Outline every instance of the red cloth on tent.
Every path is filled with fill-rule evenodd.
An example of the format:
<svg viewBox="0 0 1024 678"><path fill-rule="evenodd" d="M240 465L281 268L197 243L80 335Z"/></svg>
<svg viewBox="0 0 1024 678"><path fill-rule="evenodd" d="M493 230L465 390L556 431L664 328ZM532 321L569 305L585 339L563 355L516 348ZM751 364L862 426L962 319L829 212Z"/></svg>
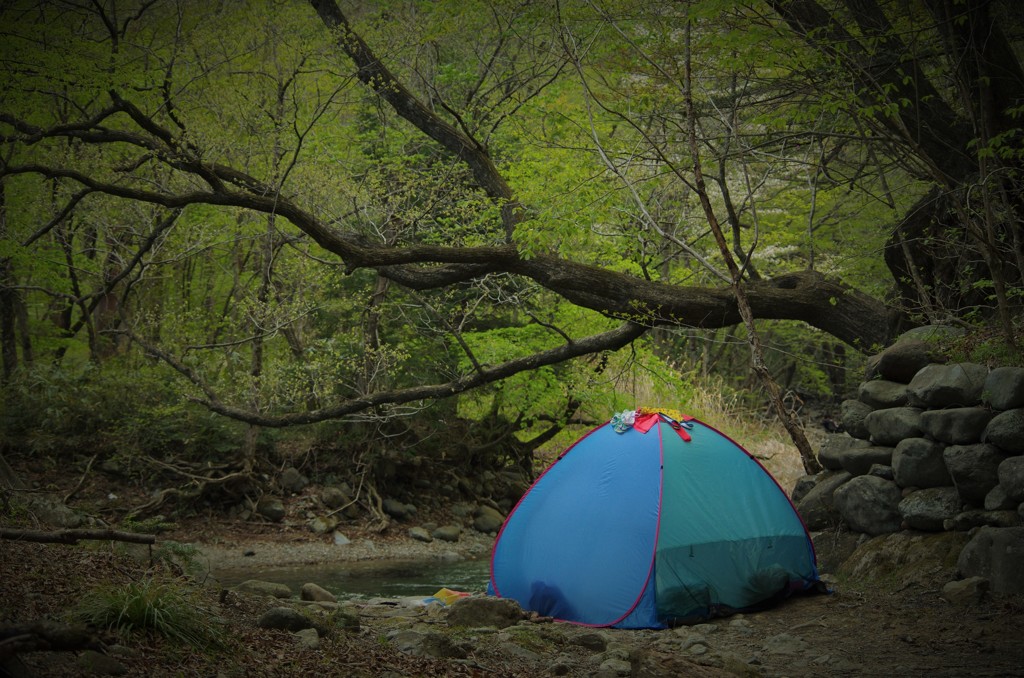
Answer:
<svg viewBox="0 0 1024 678"><path fill-rule="evenodd" d="M633 427L642 433L646 434L655 424L660 419L660 415L656 413L650 413L637 416L634 422Z"/></svg>
<svg viewBox="0 0 1024 678"><path fill-rule="evenodd" d="M663 417L658 413L650 413L637 416L632 427L645 434ZM692 438L682 425L666 417L666 419L677 432L680 437L686 442L690 442ZM692 417L687 417L687 420L692 419Z"/></svg>

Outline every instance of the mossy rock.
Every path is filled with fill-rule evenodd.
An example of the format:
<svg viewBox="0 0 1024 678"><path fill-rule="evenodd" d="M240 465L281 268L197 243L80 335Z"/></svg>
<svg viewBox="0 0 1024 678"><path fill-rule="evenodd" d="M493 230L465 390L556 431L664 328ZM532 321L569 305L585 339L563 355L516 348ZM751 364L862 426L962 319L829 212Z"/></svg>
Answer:
<svg viewBox="0 0 1024 678"><path fill-rule="evenodd" d="M873 538L862 544L839 566L837 573L840 577L854 582L901 588L913 584L927 584L952 579L960 552L969 540L966 532L948 532L928 534L904 531Z"/></svg>

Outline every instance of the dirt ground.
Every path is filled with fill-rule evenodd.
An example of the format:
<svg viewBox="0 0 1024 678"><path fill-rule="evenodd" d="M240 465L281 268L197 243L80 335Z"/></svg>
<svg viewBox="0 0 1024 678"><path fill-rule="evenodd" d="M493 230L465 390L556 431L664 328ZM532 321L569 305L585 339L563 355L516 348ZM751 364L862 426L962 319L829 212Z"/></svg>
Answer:
<svg viewBox="0 0 1024 678"><path fill-rule="evenodd" d="M227 633L223 648L199 651L148 633L121 638L106 630L96 633L97 649L113 654L128 676L475 676L500 677L549 675L594 676L628 675L649 677L734 675L757 676L1024 676L1024 600L990 595L977 604L954 605L941 598L941 587L955 575L946 565L886 571L885 559L876 556L871 578L852 567L827 576L832 593L796 597L770 610L716 620L709 624L656 631L601 630L606 647L596 650L582 639L593 630L563 624L523 621L529 637L453 629L423 609L401 610L386 606L357 605L360 631L325 634L316 650L299 646L291 633L258 628L255 621L273 603L263 598L222 591L215 580L167 568L161 573L195 589L198 603ZM195 544L200 552L194 561L206 567L249 565L261 567L350 559L432 557L442 549L476 557L488 552L492 538L469 531L458 545L415 542L400 525L379 534L353 523L342 528L353 542L342 557L327 537L311 533L300 519L274 524L235 520L209 514L177 522L173 530L160 534L160 540ZM86 542L76 546L0 540L0 627L48 619L63 620L84 593L103 583L124 583L153 575L145 548L133 558L120 543ZM8 665L8 676L88 676L84 651L22 653L20 665ZM464 648L466 657L445 659L404 654L388 638L403 627L448 634ZM818 544L823 563L833 559L834 537L822 534ZM0 527L18 522L7 514L0 517ZM618 672L606 660L619 657ZM425 517L444 523L445 515Z"/></svg>

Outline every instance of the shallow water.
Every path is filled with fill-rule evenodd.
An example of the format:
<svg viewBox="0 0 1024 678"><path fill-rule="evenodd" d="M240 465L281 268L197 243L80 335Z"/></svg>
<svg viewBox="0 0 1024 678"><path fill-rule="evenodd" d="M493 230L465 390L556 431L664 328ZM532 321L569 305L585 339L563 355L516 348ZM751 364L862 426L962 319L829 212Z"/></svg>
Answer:
<svg viewBox="0 0 1024 678"><path fill-rule="evenodd" d="M489 576L489 559L482 558L471 560L448 561L436 559L422 561L367 561L271 568L234 568L215 571L213 575L224 587L231 587L249 579L258 579L287 585L297 594L303 584L311 582L319 585L342 599L399 598L420 596L429 597L442 588L472 593L484 592Z"/></svg>

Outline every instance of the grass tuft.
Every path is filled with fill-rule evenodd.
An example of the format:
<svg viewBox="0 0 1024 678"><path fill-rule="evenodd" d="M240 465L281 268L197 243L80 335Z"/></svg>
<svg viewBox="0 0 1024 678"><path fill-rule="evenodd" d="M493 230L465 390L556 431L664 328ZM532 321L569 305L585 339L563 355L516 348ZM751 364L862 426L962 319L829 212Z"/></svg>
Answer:
<svg viewBox="0 0 1024 678"><path fill-rule="evenodd" d="M222 634L214 617L200 605L194 594L183 585L170 581L150 577L124 585L100 587L86 594L76 608L73 614L76 620L100 628L114 630L127 639L135 634L154 633L173 641L183 643L199 649L222 647Z"/></svg>

